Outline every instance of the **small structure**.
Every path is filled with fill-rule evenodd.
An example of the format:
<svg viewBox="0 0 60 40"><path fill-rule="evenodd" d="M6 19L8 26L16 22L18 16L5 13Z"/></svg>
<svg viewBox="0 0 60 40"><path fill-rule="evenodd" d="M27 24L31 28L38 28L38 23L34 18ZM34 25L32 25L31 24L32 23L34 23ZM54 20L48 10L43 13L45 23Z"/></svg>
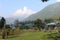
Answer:
<svg viewBox="0 0 60 40"><path fill-rule="evenodd" d="M56 23L49 23L45 25L48 26L48 30L52 30L56 27Z"/></svg>

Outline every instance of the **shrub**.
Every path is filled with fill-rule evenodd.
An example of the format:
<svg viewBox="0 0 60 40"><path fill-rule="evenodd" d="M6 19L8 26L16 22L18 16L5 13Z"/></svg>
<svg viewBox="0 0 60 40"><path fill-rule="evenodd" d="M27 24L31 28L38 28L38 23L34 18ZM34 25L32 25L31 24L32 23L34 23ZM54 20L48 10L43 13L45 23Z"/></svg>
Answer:
<svg viewBox="0 0 60 40"><path fill-rule="evenodd" d="M53 38L51 39L58 40L60 37L60 33L49 33L48 35L47 33L47 38L49 39Z"/></svg>
<svg viewBox="0 0 60 40"><path fill-rule="evenodd" d="M34 30L38 30L38 27L34 27Z"/></svg>

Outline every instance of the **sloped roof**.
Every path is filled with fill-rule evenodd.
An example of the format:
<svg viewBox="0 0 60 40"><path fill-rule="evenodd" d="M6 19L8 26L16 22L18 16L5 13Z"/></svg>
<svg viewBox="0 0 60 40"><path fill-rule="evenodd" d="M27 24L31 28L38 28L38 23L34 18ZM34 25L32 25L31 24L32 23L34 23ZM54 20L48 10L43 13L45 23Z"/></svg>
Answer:
<svg viewBox="0 0 60 40"><path fill-rule="evenodd" d="M48 25L56 25L56 23L47 23L49 24L45 24Z"/></svg>

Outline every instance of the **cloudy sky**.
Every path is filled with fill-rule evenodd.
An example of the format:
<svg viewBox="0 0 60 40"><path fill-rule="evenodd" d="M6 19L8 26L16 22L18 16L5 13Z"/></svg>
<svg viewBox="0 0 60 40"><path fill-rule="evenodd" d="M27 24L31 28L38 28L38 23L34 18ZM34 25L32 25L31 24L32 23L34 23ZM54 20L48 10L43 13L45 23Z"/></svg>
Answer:
<svg viewBox="0 0 60 40"><path fill-rule="evenodd" d="M44 3L42 2L40 1L42 0L0 0L0 16L2 16L6 18L16 16L26 17L37 12L41 10L48 5L58 2L60 2L60 0L49 0L49 1Z"/></svg>

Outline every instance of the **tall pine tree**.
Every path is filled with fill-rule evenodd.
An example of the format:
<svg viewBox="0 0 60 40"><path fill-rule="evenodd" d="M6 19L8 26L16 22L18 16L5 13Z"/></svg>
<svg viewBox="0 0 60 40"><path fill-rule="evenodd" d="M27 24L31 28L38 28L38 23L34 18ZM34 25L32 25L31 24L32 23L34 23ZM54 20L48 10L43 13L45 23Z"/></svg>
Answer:
<svg viewBox="0 0 60 40"><path fill-rule="evenodd" d="M6 21L4 17L2 17L0 21L0 29L2 29L3 28L5 23L6 23Z"/></svg>

